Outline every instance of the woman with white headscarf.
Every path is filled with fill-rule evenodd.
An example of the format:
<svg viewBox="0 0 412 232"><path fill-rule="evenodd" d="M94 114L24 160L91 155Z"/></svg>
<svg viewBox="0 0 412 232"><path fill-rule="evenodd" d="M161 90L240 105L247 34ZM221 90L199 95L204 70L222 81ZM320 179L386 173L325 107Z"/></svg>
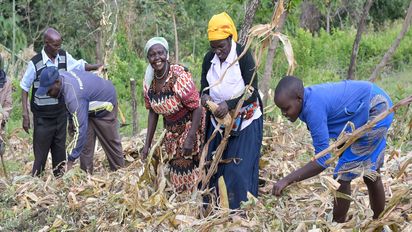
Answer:
<svg viewBox="0 0 412 232"><path fill-rule="evenodd" d="M199 99L199 93L194 83L190 72L185 68L177 64L171 64L169 61L169 49L167 41L162 37L155 37L146 42L145 51L149 64L146 70L144 82L144 90L145 106L149 111L147 136L144 147L142 151L143 158L146 158L149 151L157 124L159 115L163 115L164 127L167 131L164 141L165 148L169 157L170 173L170 179L173 185L178 192L187 190L190 191L194 189L194 185L199 177L198 165L204 133L204 120L202 120L202 109Z"/></svg>

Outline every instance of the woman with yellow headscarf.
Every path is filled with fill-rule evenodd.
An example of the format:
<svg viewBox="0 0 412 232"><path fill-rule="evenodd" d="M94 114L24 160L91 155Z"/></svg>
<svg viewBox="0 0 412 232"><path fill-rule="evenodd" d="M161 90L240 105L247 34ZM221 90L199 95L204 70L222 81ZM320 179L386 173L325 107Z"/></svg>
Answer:
<svg viewBox="0 0 412 232"><path fill-rule="evenodd" d="M209 22L207 31L211 49L205 55L202 66L201 86L202 98L202 105L206 107L206 101L212 101L219 105L214 115L209 111L206 116L206 142L211 135L217 125L216 118L222 118L231 111L235 109L237 104L242 97L246 86L250 84L254 72L256 67L253 57L249 51L237 61L238 56L243 52L243 47L237 43L237 31L232 19L227 13L223 12L212 17ZM209 187L217 187L217 181L220 176L223 176L226 184L230 208L235 209L240 207L240 201L247 201L247 191L257 196L258 192L258 168L263 132L262 105L258 90L257 76L252 83L253 91L250 97L244 101L243 106L236 117L226 149L223 154L222 159L232 162L223 164L219 164L218 170L214 177L210 180ZM222 135L218 133L209 146L208 155L208 159L212 161L213 155L222 139ZM226 70L226 73L221 82L220 81Z"/></svg>

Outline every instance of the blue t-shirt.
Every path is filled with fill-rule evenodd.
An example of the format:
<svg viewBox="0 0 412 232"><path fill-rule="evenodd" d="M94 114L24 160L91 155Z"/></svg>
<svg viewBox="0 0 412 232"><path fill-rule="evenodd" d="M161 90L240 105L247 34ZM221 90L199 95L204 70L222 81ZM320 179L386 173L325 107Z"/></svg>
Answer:
<svg viewBox="0 0 412 232"><path fill-rule="evenodd" d="M336 139L344 128L346 124L350 121L358 128L368 122L371 93L372 83L365 81L340 81L342 82L320 84L304 88L304 97L302 106L302 110L299 117L302 121L306 123L311 135L316 154L329 147L329 139ZM324 163L332 156L329 154L317 160L320 165L326 168L328 166Z"/></svg>

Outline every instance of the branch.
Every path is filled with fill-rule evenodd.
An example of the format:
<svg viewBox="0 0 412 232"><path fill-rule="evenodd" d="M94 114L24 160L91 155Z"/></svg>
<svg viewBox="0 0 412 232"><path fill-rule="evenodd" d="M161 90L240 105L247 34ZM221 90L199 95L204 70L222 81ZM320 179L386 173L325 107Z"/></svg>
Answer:
<svg viewBox="0 0 412 232"><path fill-rule="evenodd" d="M412 1L411 1L406 15L403 24L402 28L400 32L397 37L383 57L379 64L376 66L373 72L369 78L369 82L370 81L374 82L383 68L385 67L387 63L392 57L399 45L401 41L402 40L409 29L411 23L412 17Z"/></svg>

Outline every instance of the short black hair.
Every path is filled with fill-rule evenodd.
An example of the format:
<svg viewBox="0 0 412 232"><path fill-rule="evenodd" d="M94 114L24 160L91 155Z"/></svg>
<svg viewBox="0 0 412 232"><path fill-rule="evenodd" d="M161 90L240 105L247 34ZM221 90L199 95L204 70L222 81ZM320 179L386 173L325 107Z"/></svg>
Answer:
<svg viewBox="0 0 412 232"><path fill-rule="evenodd" d="M275 98L280 95L283 94L287 94L292 97L294 97L298 96L303 93L304 89L303 83L302 80L294 76L284 76L279 82L276 87L275 92Z"/></svg>

